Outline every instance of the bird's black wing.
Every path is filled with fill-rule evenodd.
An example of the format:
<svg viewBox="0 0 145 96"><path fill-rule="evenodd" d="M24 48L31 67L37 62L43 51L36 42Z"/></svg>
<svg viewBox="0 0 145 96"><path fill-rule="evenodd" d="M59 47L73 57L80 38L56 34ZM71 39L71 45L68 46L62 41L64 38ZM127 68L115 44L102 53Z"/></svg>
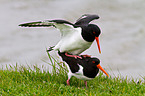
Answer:
<svg viewBox="0 0 145 96"><path fill-rule="evenodd" d="M78 30L77 31L75 27L74 29L74 24L71 23L65 20L43 20L45 21L32 22L20 24L19 26L24 27L48 27L52 26L60 30L62 36L64 36L64 37L68 34L72 34L73 32L77 32Z"/></svg>
<svg viewBox="0 0 145 96"><path fill-rule="evenodd" d="M88 23L92 21L92 20L99 19L99 16L97 15L85 14L83 15L78 19L74 25L77 26L86 25L90 24Z"/></svg>
<svg viewBox="0 0 145 96"><path fill-rule="evenodd" d="M47 27L54 26L55 28L55 25L54 24L50 22L45 20L46 21L39 21L26 23L21 24L18 26L25 27Z"/></svg>
<svg viewBox="0 0 145 96"><path fill-rule="evenodd" d="M72 73L74 73L78 72L79 68L78 64L77 59L74 58L76 57L70 57L65 55L65 53L58 52L58 53L61 57L63 60L64 61L67 63Z"/></svg>
<svg viewBox="0 0 145 96"><path fill-rule="evenodd" d="M18 26L25 27L44 27L55 26L55 22L57 24L68 24L73 26L73 24L65 20L46 20L42 21L39 21L26 23L21 24Z"/></svg>

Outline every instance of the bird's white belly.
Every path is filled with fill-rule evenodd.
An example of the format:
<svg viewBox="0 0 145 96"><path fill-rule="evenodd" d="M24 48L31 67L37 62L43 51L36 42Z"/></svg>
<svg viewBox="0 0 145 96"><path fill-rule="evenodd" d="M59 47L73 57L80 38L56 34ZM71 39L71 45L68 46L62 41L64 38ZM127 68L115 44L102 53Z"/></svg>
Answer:
<svg viewBox="0 0 145 96"><path fill-rule="evenodd" d="M77 65L79 66L79 71L75 73L72 73L72 76L74 76L79 79L84 80L92 80L94 78L89 78L85 76L84 77L83 71L83 67L81 65Z"/></svg>
<svg viewBox="0 0 145 96"><path fill-rule="evenodd" d="M78 75L74 74L72 75L79 79L84 80L92 80L94 78L89 78L85 76L81 75Z"/></svg>
<svg viewBox="0 0 145 96"><path fill-rule="evenodd" d="M59 42L55 47L54 49L56 50L60 50L60 52L68 52L74 54L79 54L86 50L87 49L91 46L92 42L88 42L83 39L81 35L82 34L80 34L76 32L76 34L74 31L74 34L70 34L62 38Z"/></svg>

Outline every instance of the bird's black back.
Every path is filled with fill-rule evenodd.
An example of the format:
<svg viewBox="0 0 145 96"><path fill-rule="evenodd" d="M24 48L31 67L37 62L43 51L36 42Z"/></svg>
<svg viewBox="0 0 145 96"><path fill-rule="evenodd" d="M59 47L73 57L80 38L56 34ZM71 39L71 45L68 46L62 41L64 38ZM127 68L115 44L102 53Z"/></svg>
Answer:
<svg viewBox="0 0 145 96"><path fill-rule="evenodd" d="M64 52L63 53L59 52L57 53L62 57L63 61L64 61L69 65L70 69L72 72L73 73L78 72L79 68L79 66L78 66L75 58L74 57L70 57L66 56Z"/></svg>
<svg viewBox="0 0 145 96"><path fill-rule="evenodd" d="M62 57L63 61L64 61L69 65L70 69L72 72L73 73L75 73L79 71L79 66L80 64L83 68L83 74L88 77L91 78L95 78L95 77L99 71L99 70L96 66L97 64L92 63L93 60L97 60L96 61L98 60L98 64L100 63L99 59L95 58L87 57L80 56L82 57L82 59L78 58L77 59L74 57L70 57L65 55L65 53L62 53L58 52L58 54Z"/></svg>

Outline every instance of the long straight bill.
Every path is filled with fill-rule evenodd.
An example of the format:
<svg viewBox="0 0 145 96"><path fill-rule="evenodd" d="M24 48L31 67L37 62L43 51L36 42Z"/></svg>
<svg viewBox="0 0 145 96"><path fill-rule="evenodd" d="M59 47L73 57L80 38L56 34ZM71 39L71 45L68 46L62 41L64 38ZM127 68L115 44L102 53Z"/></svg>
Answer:
<svg viewBox="0 0 145 96"><path fill-rule="evenodd" d="M100 45L99 42L99 37L95 37L97 44L100 55L101 53Z"/></svg>
<svg viewBox="0 0 145 96"><path fill-rule="evenodd" d="M98 64L97 67L98 68L102 71L109 77L108 73L102 68L100 64Z"/></svg>

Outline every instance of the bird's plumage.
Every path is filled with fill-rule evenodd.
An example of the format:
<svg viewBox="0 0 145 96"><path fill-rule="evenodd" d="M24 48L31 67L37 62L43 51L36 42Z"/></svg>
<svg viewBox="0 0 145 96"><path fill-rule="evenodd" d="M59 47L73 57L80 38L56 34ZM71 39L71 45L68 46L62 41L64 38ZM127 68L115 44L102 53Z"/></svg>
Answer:
<svg viewBox="0 0 145 96"><path fill-rule="evenodd" d="M109 76L105 70L100 66L100 60L97 58L88 57L80 56L81 58L70 57L65 55L65 53L58 52L58 54L62 57L63 61L65 61L68 65L69 72L68 73L68 78L67 82L69 82L69 79L73 76L74 76L79 79L87 81L88 80L93 80L91 79L95 78L99 71L99 69L103 71L107 76Z"/></svg>
<svg viewBox="0 0 145 96"><path fill-rule="evenodd" d="M100 60L98 58L94 58L81 56L82 58L83 59L77 58L77 59L73 57L66 56L65 53L62 53L58 52L61 57L62 57L63 61L64 61L68 64L70 71L73 76L73 74L77 75L81 75L79 77L83 76L84 77L91 78L95 78L97 74L99 71L99 70L96 65L100 63ZM97 62L95 64L91 62L93 61Z"/></svg>
<svg viewBox="0 0 145 96"><path fill-rule="evenodd" d="M74 24L68 21L64 20L47 20L35 22L33 22L21 24L18 26L25 27L49 27L51 26L57 28L61 33L61 39L54 48L51 49L58 50L61 52L67 52L73 54L79 54L81 53L90 47L95 38L95 36L99 36L100 34L100 30L98 26L93 24L90 24L88 23L95 19L97 19L100 17L97 15L92 15L86 14L84 15L76 21L76 23ZM96 31L96 35L95 33Z"/></svg>

